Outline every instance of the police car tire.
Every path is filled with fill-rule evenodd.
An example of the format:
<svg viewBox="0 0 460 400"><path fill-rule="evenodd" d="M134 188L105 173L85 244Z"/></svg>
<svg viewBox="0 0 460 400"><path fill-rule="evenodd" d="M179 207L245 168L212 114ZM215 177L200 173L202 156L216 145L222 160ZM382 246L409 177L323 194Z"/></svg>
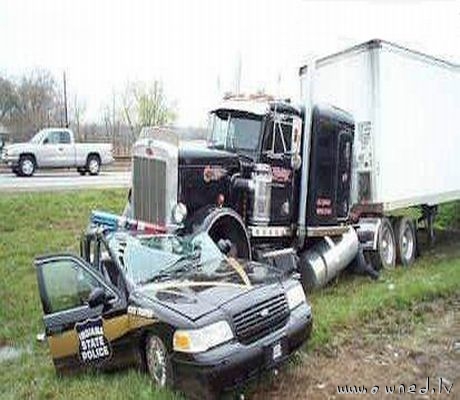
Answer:
<svg viewBox="0 0 460 400"><path fill-rule="evenodd" d="M155 386L159 388L172 387L173 385L173 371L171 361L171 355L167 347L161 338L154 334L150 334L147 338L145 344L145 354L146 368Z"/></svg>

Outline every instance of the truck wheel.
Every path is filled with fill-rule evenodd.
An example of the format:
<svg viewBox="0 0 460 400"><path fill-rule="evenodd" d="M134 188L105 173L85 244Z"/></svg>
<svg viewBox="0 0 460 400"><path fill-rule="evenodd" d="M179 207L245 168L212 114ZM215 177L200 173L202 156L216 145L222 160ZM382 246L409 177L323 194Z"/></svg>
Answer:
<svg viewBox="0 0 460 400"><path fill-rule="evenodd" d="M147 369L152 380L156 387L161 388L172 387L173 383L173 371L169 351L161 338L155 334L151 334L147 338L145 346L145 357Z"/></svg>
<svg viewBox="0 0 460 400"><path fill-rule="evenodd" d="M251 259L251 251L249 238L243 222L237 213L230 209L219 209L216 213L212 213L205 221L205 229L216 244L226 242L229 248L227 254L234 258L247 259Z"/></svg>
<svg viewBox="0 0 460 400"><path fill-rule="evenodd" d="M88 156L86 168L88 171L90 175L94 176L99 174L100 168L100 159L98 155L93 154Z"/></svg>
<svg viewBox="0 0 460 400"><path fill-rule="evenodd" d="M18 170L21 176L27 177L31 177L34 173L36 166L35 160L32 156L28 155L24 155L20 157L19 163Z"/></svg>
<svg viewBox="0 0 460 400"><path fill-rule="evenodd" d="M416 237L415 226L412 220L406 217L402 217L397 219L394 226L394 230L396 242L397 260L404 266L408 266L412 265L415 259L417 250L417 243Z"/></svg>
<svg viewBox="0 0 460 400"><path fill-rule="evenodd" d="M396 244L394 232L391 224L388 218L383 218L380 227L378 231L377 246L377 250L370 253L371 258L371 262L374 269L378 270L383 268L390 269L395 267L396 261Z"/></svg>

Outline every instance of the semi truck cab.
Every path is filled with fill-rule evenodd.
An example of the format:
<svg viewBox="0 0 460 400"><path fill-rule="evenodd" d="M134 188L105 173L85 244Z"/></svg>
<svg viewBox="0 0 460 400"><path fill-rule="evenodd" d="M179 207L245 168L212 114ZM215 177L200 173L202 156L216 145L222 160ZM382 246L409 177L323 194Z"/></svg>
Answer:
<svg viewBox="0 0 460 400"><path fill-rule="evenodd" d="M258 98L230 98L211 110L207 144L180 142L172 130L164 127L144 128L133 149L133 171L130 216L145 221L166 225L187 234L205 230L222 250L240 258L250 258L284 264L287 269L297 270L296 259L301 259L311 272L312 266L329 270L324 275L324 281L328 280L355 257L358 246L358 236L348 223L350 198L351 166L354 126L353 119L345 111L329 106L314 106L311 115L311 125L305 123L307 115L305 110L285 100ZM329 241L317 253L309 252L325 238ZM322 255L331 253L331 259L321 265ZM314 271L308 279L316 279Z"/></svg>
<svg viewBox="0 0 460 400"><path fill-rule="evenodd" d="M265 215L249 215L254 225L283 226L291 230L297 224L302 162L309 162L309 185L307 205L307 231L313 236L320 226L328 226L330 231L347 220L349 209L352 149L354 130L354 123L350 115L339 109L327 106L316 106L313 110L311 131L305 129L305 109L293 105L288 101L276 101L270 97L256 100L234 99L225 102L210 112L210 121L208 146L214 148L238 154L243 165L242 176L247 179L251 179L251 174L258 175L263 173L270 187L269 200L265 193L267 206ZM309 141L309 154L302 154L303 140ZM261 204L257 201L258 194L253 190L254 204ZM252 209L253 213L263 209Z"/></svg>

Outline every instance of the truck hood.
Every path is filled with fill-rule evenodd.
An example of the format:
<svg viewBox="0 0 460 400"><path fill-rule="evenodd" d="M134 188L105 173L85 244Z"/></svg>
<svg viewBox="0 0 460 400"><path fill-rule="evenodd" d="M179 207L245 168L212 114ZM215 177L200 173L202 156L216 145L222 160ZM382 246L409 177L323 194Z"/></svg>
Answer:
<svg viewBox="0 0 460 400"><path fill-rule="evenodd" d="M237 154L225 151L209 148L201 143L199 144L191 142L181 142L179 149L179 166L185 166L189 165L194 166L205 166L211 164L219 165L222 166L238 168L239 163L239 159Z"/></svg>
<svg viewBox="0 0 460 400"><path fill-rule="evenodd" d="M225 276L225 280L216 276L205 279L202 275L192 275L172 281L148 284L138 289L135 293L151 301L158 302L162 305L193 321L198 319L219 309L225 312L225 305L239 298L247 296L259 298L258 292L263 288L264 293L268 287L274 286L268 292L273 293L276 287L280 288L283 275L277 268L271 266L252 262L247 262L244 269L247 273L248 280L245 284L239 276L232 276L233 271L222 272L218 275Z"/></svg>
<svg viewBox="0 0 460 400"><path fill-rule="evenodd" d="M31 148L35 146L34 144L26 142L27 143L17 143L4 146L3 150L9 152L7 153L11 154L19 153L26 149L30 150Z"/></svg>

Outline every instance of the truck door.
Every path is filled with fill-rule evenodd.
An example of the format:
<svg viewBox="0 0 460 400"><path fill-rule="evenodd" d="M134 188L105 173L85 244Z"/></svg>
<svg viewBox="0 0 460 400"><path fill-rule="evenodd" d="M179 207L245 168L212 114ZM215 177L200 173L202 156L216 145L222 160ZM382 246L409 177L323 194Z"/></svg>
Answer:
<svg viewBox="0 0 460 400"><path fill-rule="evenodd" d="M57 148L59 137L56 131L50 131L43 139L41 143L37 148L37 152L36 154L39 167L52 167L56 165L58 161L58 155Z"/></svg>
<svg viewBox="0 0 460 400"><path fill-rule="evenodd" d="M71 142L70 133L67 131L59 131L57 130L49 132L47 136L43 140L42 144L37 151L38 165L41 167L55 168L53 167L72 167L75 161L74 146Z"/></svg>
<svg viewBox="0 0 460 400"><path fill-rule="evenodd" d="M52 255L39 258L35 260L40 297L43 306L45 331L53 361L57 371L63 373L92 367L101 368L115 363L121 357L117 339L127 331L126 310L126 301L116 288L111 285L93 268L81 258L71 255Z"/></svg>
<svg viewBox="0 0 460 400"><path fill-rule="evenodd" d="M270 224L279 225L290 225L292 218L294 192L293 178L294 180L294 170L292 166L293 151L292 147L293 139L293 115L275 114L273 117L268 118L264 131L264 136L262 142L262 149L261 162L270 165L272 172L272 183Z"/></svg>
<svg viewBox="0 0 460 400"><path fill-rule="evenodd" d="M58 150L59 166L66 167L73 167L76 165L75 152L75 145L72 141L70 131L64 130L59 132L59 141L57 149Z"/></svg>

